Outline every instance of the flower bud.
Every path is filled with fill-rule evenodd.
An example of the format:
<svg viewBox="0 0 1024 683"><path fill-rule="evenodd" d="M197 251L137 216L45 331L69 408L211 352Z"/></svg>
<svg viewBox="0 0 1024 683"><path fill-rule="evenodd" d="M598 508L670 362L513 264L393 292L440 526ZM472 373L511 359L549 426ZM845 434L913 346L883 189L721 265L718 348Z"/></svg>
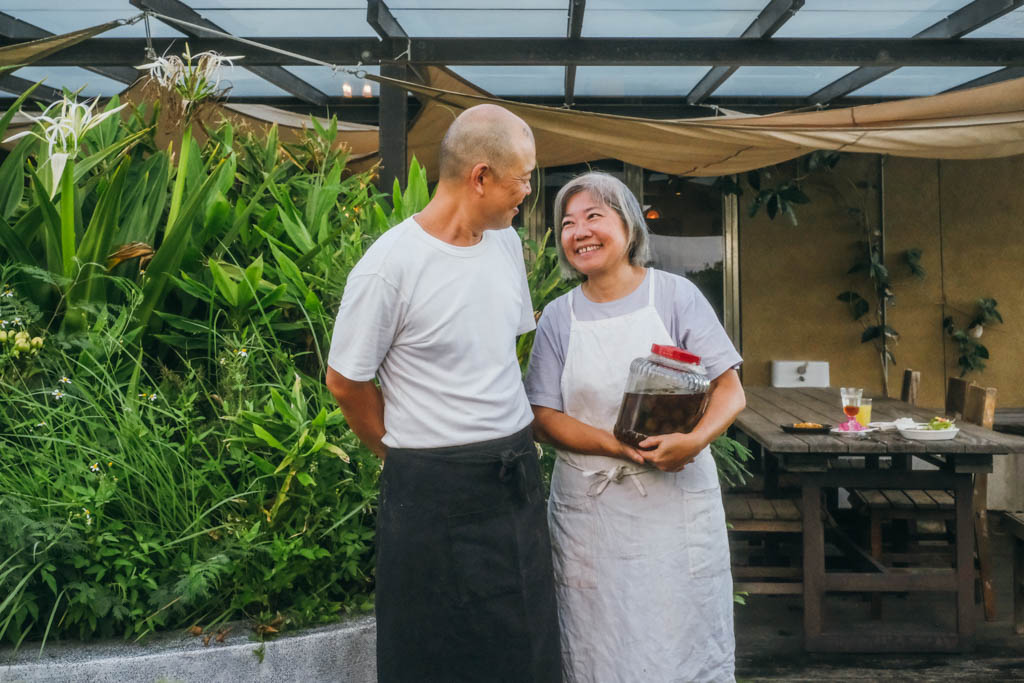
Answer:
<svg viewBox="0 0 1024 683"><path fill-rule="evenodd" d="M31 344L35 349L39 349L43 347L44 342L42 338L37 336L31 339Z"/></svg>
<svg viewBox="0 0 1024 683"><path fill-rule="evenodd" d="M30 342L26 341L17 340L15 344L15 350L22 352L27 352L31 350Z"/></svg>
<svg viewBox="0 0 1024 683"><path fill-rule="evenodd" d="M5 330L0 330L0 343L4 343L7 342L8 338L8 334Z"/></svg>

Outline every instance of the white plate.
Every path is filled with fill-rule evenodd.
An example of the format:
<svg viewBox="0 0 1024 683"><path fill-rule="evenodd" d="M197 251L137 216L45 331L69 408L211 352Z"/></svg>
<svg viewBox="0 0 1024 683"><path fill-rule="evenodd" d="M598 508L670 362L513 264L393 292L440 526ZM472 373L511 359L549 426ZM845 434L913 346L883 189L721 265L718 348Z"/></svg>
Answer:
<svg viewBox="0 0 1024 683"><path fill-rule="evenodd" d="M830 431L832 435L848 437L857 437L879 431L877 428L870 427L857 431L844 431L834 428Z"/></svg>
<svg viewBox="0 0 1024 683"><path fill-rule="evenodd" d="M957 427L940 430L934 430L921 428L903 429L899 429L900 435L907 439L927 441L949 440L955 438L959 431Z"/></svg>

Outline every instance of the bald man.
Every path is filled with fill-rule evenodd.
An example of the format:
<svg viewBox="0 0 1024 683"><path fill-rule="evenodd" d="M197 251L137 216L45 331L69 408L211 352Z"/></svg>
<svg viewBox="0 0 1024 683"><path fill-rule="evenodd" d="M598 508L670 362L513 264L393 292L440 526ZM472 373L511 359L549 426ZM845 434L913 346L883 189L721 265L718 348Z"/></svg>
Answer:
<svg viewBox="0 0 1024 683"><path fill-rule="evenodd" d="M523 121L499 106L481 105L464 111L451 125L441 145L436 195L421 212L392 228L369 248L348 278L332 338L327 383L356 435L384 461L377 529L377 677L382 682L469 681L561 681L558 626L543 491L531 429L532 416L516 357L516 337L535 328L521 245L510 223L529 190L535 159L534 135Z"/></svg>

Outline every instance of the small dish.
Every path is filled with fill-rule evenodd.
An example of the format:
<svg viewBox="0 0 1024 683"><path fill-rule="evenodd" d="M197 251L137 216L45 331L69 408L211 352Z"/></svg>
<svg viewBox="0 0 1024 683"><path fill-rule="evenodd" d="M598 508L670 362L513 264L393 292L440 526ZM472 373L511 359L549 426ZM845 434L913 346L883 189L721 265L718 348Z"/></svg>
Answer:
<svg viewBox="0 0 1024 683"><path fill-rule="evenodd" d="M854 438L880 431L876 428L868 427L868 428L856 431L848 431L840 430L837 428L833 428L830 433L835 436L840 436L850 438Z"/></svg>
<svg viewBox="0 0 1024 683"><path fill-rule="evenodd" d="M926 441L930 441L949 440L955 438L960 429L956 427L940 430L935 430L923 428L902 428L898 430L902 437L913 440Z"/></svg>
<svg viewBox="0 0 1024 683"><path fill-rule="evenodd" d="M818 427L799 427L794 424L781 424L780 426L783 431L787 433L801 435L809 435L828 434L833 427L831 424L822 424Z"/></svg>

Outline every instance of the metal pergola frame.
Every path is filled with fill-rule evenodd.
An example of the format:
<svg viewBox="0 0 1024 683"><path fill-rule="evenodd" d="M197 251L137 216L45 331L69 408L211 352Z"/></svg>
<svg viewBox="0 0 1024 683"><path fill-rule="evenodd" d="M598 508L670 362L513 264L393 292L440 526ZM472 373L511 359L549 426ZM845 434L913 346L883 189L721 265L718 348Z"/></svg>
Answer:
<svg viewBox="0 0 1024 683"><path fill-rule="evenodd" d="M418 80L418 65L564 66L564 97L515 97L521 101L653 118L679 118L712 114L711 105L761 113L810 106L833 106L868 102L891 98L850 98L851 93L903 66L994 66L1003 68L953 89L959 89L1024 76L1024 39L961 39L965 35L1023 5L1024 0L976 0L909 38L888 39L778 38L772 36L804 6L804 0L769 0L739 38L581 38L587 0L566 0L566 32L563 38L476 38L410 37L383 0L367 0L367 22L379 37L297 38L247 38L255 42L338 65L379 64L382 76L404 80ZM332 109L348 121L378 123L381 131L381 155L385 168L402 168L406 154L405 129L419 107L403 90L384 84L379 97L361 101L327 94L282 67L307 64L299 59L234 41L201 29L223 30L180 0L129 0L136 8L194 24L194 28L166 22L185 34L193 52L209 50L245 56L239 65L290 94L286 97L232 97L234 102L263 103L294 111L323 114ZM576 67L593 65L642 66L711 66L710 70L687 94L676 97L609 98L580 97L575 93ZM136 69L150 43L157 54L180 48L182 38L99 38L90 39L35 62L40 66L79 66L128 85L138 77ZM715 91L742 66L854 66L858 68L806 97L716 97ZM0 47L48 36L49 32L0 11ZM0 76L0 90L18 94L32 83L15 75ZM61 96L57 89L41 87L34 93L38 99L51 100Z"/></svg>

